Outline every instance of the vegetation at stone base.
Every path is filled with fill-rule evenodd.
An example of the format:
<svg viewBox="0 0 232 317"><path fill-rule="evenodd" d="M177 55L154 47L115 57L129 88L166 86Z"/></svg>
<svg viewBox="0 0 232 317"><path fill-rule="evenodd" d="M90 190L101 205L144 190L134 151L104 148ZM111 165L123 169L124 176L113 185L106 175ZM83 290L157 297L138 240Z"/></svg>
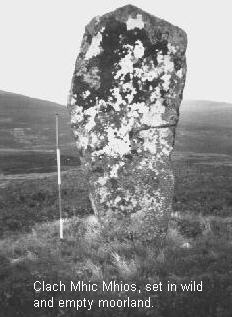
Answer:
<svg viewBox="0 0 232 317"><path fill-rule="evenodd" d="M128 316L181 317L230 317L232 309L232 247L231 195L232 167L229 163L229 158L212 158L190 154L186 160L186 155L176 155L175 163L176 185L175 191L173 223L165 242L158 241L153 245L145 248L136 241L120 241L112 228L99 238L91 218L86 218L86 214L91 212L84 175L80 168L64 171L62 176L63 208L66 217L64 234L65 240L60 242L59 237L56 174L46 174L40 179L18 180L1 188L1 216L0 227L1 231L0 250L0 300L1 312L4 317L22 316L27 317L36 316L40 317L53 316ZM134 283L142 289L146 283L169 282L178 284L182 282L203 281L203 292L188 293L180 292L171 293L166 291L137 294L121 292L117 293L62 293L57 292L40 294L36 297L33 291L34 280L44 280L49 283L61 280L69 286L70 280L76 281L81 280L99 283L103 280L108 281L113 280ZM84 295L89 298L118 298L142 296L151 296L155 307L147 310L131 309L120 310L115 308L102 311L95 309L89 313L83 310L78 312L73 308L61 310L51 309L34 309L31 302L36 298L62 298L77 299Z"/></svg>
<svg viewBox="0 0 232 317"><path fill-rule="evenodd" d="M86 222L74 216L65 223L65 242L60 242L58 238L58 222L47 223L34 228L33 232L26 235L20 235L17 240L2 240L0 245L2 254L1 277L1 304L6 316L120 316L201 316L229 316L232 308L231 297L231 284L232 274L230 266L232 260L231 241L216 237L210 232L205 233L203 237L194 240L190 249L181 248L182 238L177 232L171 231L166 242L161 245L158 241L155 246L145 248L135 241L120 241L114 238L114 230L108 235L106 240L104 236L99 238L84 230ZM55 283L60 280L66 285L70 285L71 280L75 282L79 280L88 281L101 284L102 279L107 282L113 279L125 283L135 283L142 291L147 283L171 282L176 284L188 282L192 280L203 281L203 292L189 293L180 292L176 293L169 293L163 288L162 292L139 293L126 292L113 293L107 292L86 293L70 292L45 292L35 295L33 291L33 283L37 280L44 280L48 283ZM73 307L62 310L57 308L36 310L33 306L33 299L49 299L53 296L56 300L61 299L80 299L86 296L89 299L120 299L129 296L133 298L146 298L151 297L155 307L146 310L132 309L112 309L102 310L95 307L90 314L84 310L76 311Z"/></svg>

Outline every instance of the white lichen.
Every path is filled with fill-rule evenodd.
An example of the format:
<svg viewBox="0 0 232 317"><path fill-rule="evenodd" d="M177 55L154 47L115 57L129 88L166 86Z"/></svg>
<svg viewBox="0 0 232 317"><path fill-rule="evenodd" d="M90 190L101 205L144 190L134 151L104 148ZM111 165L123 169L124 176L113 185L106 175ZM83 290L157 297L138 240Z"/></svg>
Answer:
<svg viewBox="0 0 232 317"><path fill-rule="evenodd" d="M116 177L118 176L118 172L119 168L123 166L124 165L124 161L123 163L122 161L118 163L112 166L111 165L111 169L109 175L111 177L117 178Z"/></svg>
<svg viewBox="0 0 232 317"><path fill-rule="evenodd" d="M167 123L164 119L163 121L162 115L163 115L165 111L165 107L160 100L157 100L157 101L149 106L146 107L146 110L143 114L141 118L141 123L152 127L156 127Z"/></svg>
<svg viewBox="0 0 232 317"><path fill-rule="evenodd" d="M107 201L107 197L111 194L107 191L107 187L105 186L101 186L103 187L99 187L97 191L100 198L99 201L100 199L100 203L105 203Z"/></svg>
<svg viewBox="0 0 232 317"><path fill-rule="evenodd" d="M183 70L181 69L179 69L176 73L176 75L180 78L182 78L183 74Z"/></svg>
<svg viewBox="0 0 232 317"><path fill-rule="evenodd" d="M80 123L83 119L83 107L81 106L77 106L76 104L76 106L72 108L71 113L71 124L73 124Z"/></svg>
<svg viewBox="0 0 232 317"><path fill-rule="evenodd" d="M87 90L83 92L82 95L85 100L90 94L90 91L88 90Z"/></svg>
<svg viewBox="0 0 232 317"><path fill-rule="evenodd" d="M117 204L121 201L122 198L119 196L117 196L114 201L116 205Z"/></svg>
<svg viewBox="0 0 232 317"><path fill-rule="evenodd" d="M168 43L167 46L169 53L174 54L175 54L177 50L175 46L174 46L170 43Z"/></svg>
<svg viewBox="0 0 232 317"><path fill-rule="evenodd" d="M161 93L160 88L158 85L152 92L150 96L151 103L152 102L153 102L157 99L161 98Z"/></svg>
<svg viewBox="0 0 232 317"><path fill-rule="evenodd" d="M165 55L164 55L161 53L160 53L157 55L158 67L161 67L163 72L166 73L170 73L174 71L174 64L170 55L169 54Z"/></svg>
<svg viewBox="0 0 232 317"><path fill-rule="evenodd" d="M128 52L119 62L118 64L120 68L119 69L114 77L115 79L119 79L119 77L122 81L128 73L131 74L133 74L133 46L131 45L126 45L123 47L127 48Z"/></svg>
<svg viewBox="0 0 232 317"><path fill-rule="evenodd" d="M87 109L84 112L84 114L88 116L87 123L85 125L85 130L88 132L90 132L96 124L95 119L95 117L97 113L98 112L97 107L91 107Z"/></svg>
<svg viewBox="0 0 232 317"><path fill-rule="evenodd" d="M100 54L102 50L101 44L102 40L102 33L100 33L104 30L100 30L102 31L100 32L98 32L96 36L92 38L92 41L85 55L85 59L89 59Z"/></svg>
<svg viewBox="0 0 232 317"><path fill-rule="evenodd" d="M117 132L117 129L112 129L114 128L109 127L107 133L108 131L108 144L105 148L105 153L111 156L122 156L130 152L130 144L129 135L127 134L123 136L123 138L115 136L115 134L113 133Z"/></svg>
<svg viewBox="0 0 232 317"><path fill-rule="evenodd" d="M108 181L108 177L104 176L105 177L99 177L97 181L99 185L103 186L106 185L107 181Z"/></svg>
<svg viewBox="0 0 232 317"><path fill-rule="evenodd" d="M144 54L145 49L144 48L143 43L139 40L138 39L135 43L135 45L133 51L134 57L137 59L142 58Z"/></svg>
<svg viewBox="0 0 232 317"><path fill-rule="evenodd" d="M78 136L78 140L76 141L78 148L82 148L82 149L86 150L88 145L89 145L89 137L87 135L83 135L82 133L82 136L79 132Z"/></svg>
<svg viewBox="0 0 232 317"><path fill-rule="evenodd" d="M162 85L163 89L163 90L168 91L169 89L170 82L171 78L171 74L169 74L165 73L161 78L163 81Z"/></svg>
<svg viewBox="0 0 232 317"><path fill-rule="evenodd" d="M137 14L136 18L132 18L131 16L129 17L126 23L127 25L127 30L131 30L136 28L141 29L145 28L144 27L144 22L141 14Z"/></svg>
<svg viewBox="0 0 232 317"><path fill-rule="evenodd" d="M122 98L121 94L120 93L120 89L117 87L113 87L115 88L111 89L112 97L113 95L116 100L115 102L111 102L109 98L109 103L113 106L115 111L120 111L120 106L125 105L126 105L126 103Z"/></svg>
<svg viewBox="0 0 232 317"><path fill-rule="evenodd" d="M155 154L157 153L158 137L158 129L152 128L154 129L144 130L140 131L139 135L142 139L143 137L143 147L144 151L147 151L151 153L151 154Z"/></svg>
<svg viewBox="0 0 232 317"><path fill-rule="evenodd" d="M165 156L169 156L171 153L173 149L172 142L168 139L170 138L170 134L172 134L172 133L169 128L164 128L160 129L160 145L162 149L161 153Z"/></svg>

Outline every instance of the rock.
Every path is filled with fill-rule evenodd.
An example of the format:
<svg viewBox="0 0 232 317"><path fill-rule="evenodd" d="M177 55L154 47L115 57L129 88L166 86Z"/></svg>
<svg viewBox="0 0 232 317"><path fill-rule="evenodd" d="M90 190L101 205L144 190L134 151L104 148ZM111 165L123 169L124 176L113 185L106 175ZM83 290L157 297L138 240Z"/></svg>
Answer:
<svg viewBox="0 0 232 317"><path fill-rule="evenodd" d="M82 163L88 178L90 197L94 211L103 227L110 227L134 239L138 238L145 241L164 236L167 231L168 223L172 210L172 202L174 181L170 158L174 143L175 131L179 116L179 108L182 98L182 94L185 82L186 68L185 52L187 43L187 38L185 32L179 28L163 20L153 16L136 7L128 5L100 17L94 18L86 27L79 55L78 55L73 76L68 105L71 118L71 123Z"/></svg>

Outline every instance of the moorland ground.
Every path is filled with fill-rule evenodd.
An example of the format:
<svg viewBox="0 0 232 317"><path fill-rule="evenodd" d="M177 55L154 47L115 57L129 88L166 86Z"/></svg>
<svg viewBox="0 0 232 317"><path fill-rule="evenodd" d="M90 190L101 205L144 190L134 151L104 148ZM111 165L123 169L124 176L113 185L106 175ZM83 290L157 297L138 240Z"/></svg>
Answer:
<svg viewBox="0 0 232 317"><path fill-rule="evenodd" d="M232 308L232 247L232 170L231 157L227 155L216 155L189 153L174 154L174 167L176 182L173 206L174 210L171 226L166 241L156 241L153 245L141 246L138 241L121 241L112 228L101 236L96 236L89 216L92 212L88 196L88 189L82 169L78 164L64 168L62 172L62 201L65 220L64 227L64 241L59 241L59 230L56 173L39 173L10 174L2 176L0 192L1 197L0 214L0 280L1 316L40 316L149 316L220 317L231 316ZM170 282L178 284L192 281L203 282L203 292L154 292L137 295L131 292L97 293L44 292L37 294L33 291L33 284L37 279L52 283L61 280L66 283L72 280L80 280L98 283L111 280L134 283L143 290L146 283ZM153 308L139 310L134 308L121 309L117 308L102 309L95 307L90 313L83 309L34 308L33 299L50 299L52 295L57 302L59 298L77 299L86 296L96 301L101 298L116 299L129 296L143 298L150 296L155 304Z"/></svg>

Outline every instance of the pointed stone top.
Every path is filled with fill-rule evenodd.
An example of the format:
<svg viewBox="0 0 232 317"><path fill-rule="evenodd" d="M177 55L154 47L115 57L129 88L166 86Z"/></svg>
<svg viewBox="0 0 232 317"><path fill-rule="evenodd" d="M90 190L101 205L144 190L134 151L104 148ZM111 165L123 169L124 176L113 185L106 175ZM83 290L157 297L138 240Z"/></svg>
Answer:
<svg viewBox="0 0 232 317"><path fill-rule="evenodd" d="M155 42L157 38L157 34L163 38L165 37L167 41L176 46L177 46L184 54L187 46L187 36L184 30L178 27L173 25L169 22L155 16L133 5L128 4L102 16L98 16L92 19L90 23L86 27L86 32L93 36L97 34L100 30L104 28L106 24L110 22L113 25L119 25L118 23L119 21L122 25L126 25L128 31L137 29L144 30L149 36L151 42Z"/></svg>
<svg viewBox="0 0 232 317"><path fill-rule="evenodd" d="M142 10L142 9L130 4L123 6L118 8L111 12L112 13L120 12L124 12L129 14L134 13L143 13L149 15L150 15L150 14Z"/></svg>

